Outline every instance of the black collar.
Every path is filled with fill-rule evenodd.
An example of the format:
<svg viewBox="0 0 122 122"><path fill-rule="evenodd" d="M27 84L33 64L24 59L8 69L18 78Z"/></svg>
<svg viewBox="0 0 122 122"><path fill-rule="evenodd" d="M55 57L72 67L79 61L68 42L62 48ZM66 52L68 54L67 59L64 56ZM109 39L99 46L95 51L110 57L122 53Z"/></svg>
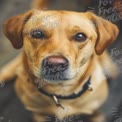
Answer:
<svg viewBox="0 0 122 122"><path fill-rule="evenodd" d="M91 81L91 76L88 80L83 86L79 92L80 93L75 94L77 93L70 94L72 95L64 96L60 95L52 94L47 93L47 92L40 88L38 89L40 93L41 93L51 98L53 98L54 102L55 100L56 105L62 107L63 109L65 108L61 105L59 100L58 99L68 100L78 98L79 97L88 90L92 91L94 89L92 89L90 81Z"/></svg>

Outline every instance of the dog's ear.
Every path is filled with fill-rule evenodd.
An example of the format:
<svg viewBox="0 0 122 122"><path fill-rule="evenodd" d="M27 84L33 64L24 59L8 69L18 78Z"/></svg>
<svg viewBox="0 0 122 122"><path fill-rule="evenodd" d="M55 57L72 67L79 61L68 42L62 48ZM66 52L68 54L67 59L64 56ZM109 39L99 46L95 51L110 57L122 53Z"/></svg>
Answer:
<svg viewBox="0 0 122 122"><path fill-rule="evenodd" d="M24 26L28 20L31 16L32 15L32 11L29 11L29 12L19 15L13 17L4 22L3 27L4 34L6 35L6 36L11 42L14 48L18 49L22 47L23 43L23 36L22 34Z"/></svg>
<svg viewBox="0 0 122 122"><path fill-rule="evenodd" d="M107 47L114 42L118 35L119 31L116 25L115 25L110 22L109 21L97 16L94 14L90 12L87 12L88 16L89 18L90 16L90 18L94 24L95 25L98 37L97 42L96 40L95 50L98 55L102 54Z"/></svg>

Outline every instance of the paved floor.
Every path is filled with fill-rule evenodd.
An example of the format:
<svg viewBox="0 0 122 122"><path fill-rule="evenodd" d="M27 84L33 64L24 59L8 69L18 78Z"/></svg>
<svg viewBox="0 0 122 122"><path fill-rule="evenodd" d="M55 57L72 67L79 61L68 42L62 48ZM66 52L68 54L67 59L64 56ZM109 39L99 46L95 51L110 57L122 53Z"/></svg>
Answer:
<svg viewBox="0 0 122 122"><path fill-rule="evenodd" d="M108 118L107 122L115 122L115 118L117 121L117 117L116 117L112 114L116 112L115 111L116 109L122 113L122 110L118 108L122 108L121 102L122 98L122 87L121 89L122 83L122 20L121 20L117 22L117 23L121 30L120 35L116 42L109 49L109 51L111 55L118 64L121 70L120 75L116 80L111 82L110 89L110 93L109 97L107 101L103 106L102 108L101 108L107 117ZM0 67L1 67L10 60L16 56L16 55L20 52L16 50L12 48L12 47L8 40L3 36L2 29L2 24L5 19L14 15L24 12L29 9L30 3L31 0L21 1L23 0L0 0L0 45ZM2 121L3 122L30 122L29 117L30 114L26 111L24 110L23 106L17 98L16 95L12 89L13 89L13 84L9 84L4 88L0 88L0 122ZM69 5L69 0L65 1L66 0L59 0L59 2L64 1L65 4L61 6L61 2L60 4L57 3L53 6L54 8L59 7L62 9L65 7L67 8L69 7L74 10L83 11L84 11L89 7L93 7L97 5L97 2L95 5L93 2L89 2L88 0L83 4L80 3L82 3L81 0L77 0L79 1L79 3L75 2L72 0L71 0L73 3ZM119 115L119 112L118 114L119 118L122 118L122 114ZM117 54L117 51L119 51L119 54ZM114 49L114 54L113 52ZM7 121L6 119L7 117Z"/></svg>

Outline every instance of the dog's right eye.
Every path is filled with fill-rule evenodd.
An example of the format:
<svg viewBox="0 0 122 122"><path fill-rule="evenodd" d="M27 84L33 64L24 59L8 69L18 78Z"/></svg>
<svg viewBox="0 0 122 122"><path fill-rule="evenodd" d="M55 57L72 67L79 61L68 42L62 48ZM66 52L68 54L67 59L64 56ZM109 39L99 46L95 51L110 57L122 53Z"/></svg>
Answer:
<svg viewBox="0 0 122 122"><path fill-rule="evenodd" d="M41 39L45 37L42 31L38 30L33 30L32 32L31 30L30 36L31 34L32 38Z"/></svg>
<svg viewBox="0 0 122 122"><path fill-rule="evenodd" d="M87 36L83 33L79 33L75 35L74 39L78 42L83 42L87 40Z"/></svg>

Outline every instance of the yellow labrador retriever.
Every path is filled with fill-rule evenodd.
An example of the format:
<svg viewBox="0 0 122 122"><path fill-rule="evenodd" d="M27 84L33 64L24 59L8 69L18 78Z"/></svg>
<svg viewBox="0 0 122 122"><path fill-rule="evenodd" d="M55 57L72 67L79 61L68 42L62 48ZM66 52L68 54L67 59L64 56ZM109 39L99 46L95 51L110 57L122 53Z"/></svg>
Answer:
<svg viewBox="0 0 122 122"><path fill-rule="evenodd" d="M112 23L97 16L92 13L88 12L84 13L68 11L44 11L35 9L20 15L15 16L11 18L5 22L3 27L5 35L9 39L13 46L13 47L18 49L23 47L22 54L4 68L1 71L0 77L1 81L3 80L7 80L17 75L16 84L15 86L17 94L25 106L29 110L33 112L34 118L34 122L45 122L48 115L55 115L61 120L68 116L76 114L81 114L91 115L90 122L104 122L103 118L96 113L96 112L106 99L108 94L107 77L115 77L116 73L116 67L110 58L105 50L108 46L114 42L118 34L118 28ZM63 111L68 110L67 113Z"/></svg>

